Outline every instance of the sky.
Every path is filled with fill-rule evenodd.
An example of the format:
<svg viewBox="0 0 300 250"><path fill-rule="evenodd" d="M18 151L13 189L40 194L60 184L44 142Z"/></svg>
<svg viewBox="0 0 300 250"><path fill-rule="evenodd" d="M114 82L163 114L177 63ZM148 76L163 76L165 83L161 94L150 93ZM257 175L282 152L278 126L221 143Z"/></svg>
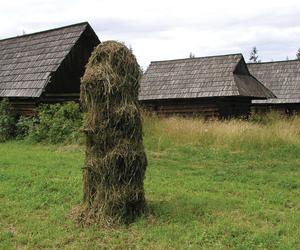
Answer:
<svg viewBox="0 0 300 250"><path fill-rule="evenodd" d="M49 29L84 21L88 21L97 34L101 41L110 40L120 40L132 48L140 64L145 70L151 61L185 58L192 52L196 57L237 53L242 53L248 62L251 49L256 46L258 50L259 60L264 61L294 59L300 44L300 0L283 0L279 1L259 0L244 1L228 0L152 0L148 1L138 0L47 0L0 0L0 39Z"/></svg>

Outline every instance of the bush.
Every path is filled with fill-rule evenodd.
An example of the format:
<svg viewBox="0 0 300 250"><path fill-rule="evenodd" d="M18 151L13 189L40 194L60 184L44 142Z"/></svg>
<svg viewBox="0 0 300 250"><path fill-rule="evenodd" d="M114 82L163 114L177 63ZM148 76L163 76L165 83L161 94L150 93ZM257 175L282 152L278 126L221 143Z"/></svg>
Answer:
<svg viewBox="0 0 300 250"><path fill-rule="evenodd" d="M13 114L11 106L8 100L9 99L3 99L0 103L0 142L3 142L9 139L13 136L14 130L15 118Z"/></svg>
<svg viewBox="0 0 300 250"><path fill-rule="evenodd" d="M29 129L26 131L29 131L28 135L30 139L37 142L46 141L52 143L73 142L78 140L81 136L80 129L82 125L83 118L78 104L74 102L70 102L63 104L43 105L39 108L38 113L38 122L32 121L27 120L25 123L27 124ZM26 130L24 125L23 129ZM32 126L32 128L29 127Z"/></svg>
<svg viewBox="0 0 300 250"><path fill-rule="evenodd" d="M33 133L33 130L38 122L38 119L35 117L27 117L21 116L18 120L16 124L16 139L23 139L27 137Z"/></svg>

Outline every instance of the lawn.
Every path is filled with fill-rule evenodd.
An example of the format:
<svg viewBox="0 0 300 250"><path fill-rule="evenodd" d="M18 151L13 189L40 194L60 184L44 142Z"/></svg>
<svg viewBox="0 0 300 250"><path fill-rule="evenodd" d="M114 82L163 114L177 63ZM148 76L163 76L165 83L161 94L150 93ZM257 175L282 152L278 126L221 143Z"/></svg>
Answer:
<svg viewBox="0 0 300 250"><path fill-rule="evenodd" d="M131 225L108 230L97 227L81 227L73 222L70 215L71 209L80 203L82 198L82 170L84 155L84 147L76 145L58 145L34 144L22 141L12 141L0 144L0 249L35 249L54 248L77 249L256 249L300 249L300 135L297 120L287 124L282 121L271 126L252 124L240 121L207 123L196 120L170 118L162 120L154 119L145 121L145 144L149 162L145 183L146 196L151 212Z"/></svg>

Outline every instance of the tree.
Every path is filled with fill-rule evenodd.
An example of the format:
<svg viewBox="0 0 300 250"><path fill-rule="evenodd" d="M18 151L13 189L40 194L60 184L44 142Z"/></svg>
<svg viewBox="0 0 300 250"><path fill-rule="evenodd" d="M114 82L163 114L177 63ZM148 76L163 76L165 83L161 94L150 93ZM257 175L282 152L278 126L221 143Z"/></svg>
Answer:
<svg viewBox="0 0 300 250"><path fill-rule="evenodd" d="M86 156L83 171L83 189L84 193L83 202L77 218L81 223L98 223L106 226L131 222L145 211L146 205L144 194L144 180L147 162L142 140L142 125L138 102L139 83L141 71L135 57L127 47L121 43L114 41L107 41L96 47L89 60L81 85L81 101L85 116L84 130L86 137Z"/></svg>
<svg viewBox="0 0 300 250"><path fill-rule="evenodd" d="M296 59L299 60L300 60L300 48L299 48L296 54Z"/></svg>
<svg viewBox="0 0 300 250"><path fill-rule="evenodd" d="M195 58L195 55L192 51L191 53L190 51L189 58Z"/></svg>
<svg viewBox="0 0 300 250"><path fill-rule="evenodd" d="M259 63L262 61L258 60L259 56L258 55L258 51L255 45L252 49L252 52L251 50L249 61L253 63Z"/></svg>

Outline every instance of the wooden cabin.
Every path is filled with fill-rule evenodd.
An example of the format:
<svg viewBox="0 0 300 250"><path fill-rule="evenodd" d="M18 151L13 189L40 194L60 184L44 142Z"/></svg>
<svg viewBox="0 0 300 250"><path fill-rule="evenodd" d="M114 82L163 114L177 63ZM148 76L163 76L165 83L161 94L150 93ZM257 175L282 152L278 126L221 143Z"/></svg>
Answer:
<svg viewBox="0 0 300 250"><path fill-rule="evenodd" d="M142 78L139 99L143 106L147 109L163 115L174 114L198 114L205 117L218 117L223 118L248 116L252 100L264 100L268 98L275 98L274 94L250 74L242 54L227 55L204 57L152 62L145 73Z"/></svg>
<svg viewBox="0 0 300 250"><path fill-rule="evenodd" d="M270 110L275 110L282 111L288 114L300 113L300 60L293 60L289 61L282 61L262 63L249 63L248 67L251 73L278 97L265 100L253 100L253 110L260 112L264 112Z"/></svg>
<svg viewBox="0 0 300 250"><path fill-rule="evenodd" d="M78 101L80 92L80 78L84 74L85 66L93 50L100 42L96 34L88 23L85 22L72 25L21 36L0 40L0 99L4 98L8 98L18 113L25 115L30 115L35 113L36 107L42 103L55 103L69 101Z"/></svg>

